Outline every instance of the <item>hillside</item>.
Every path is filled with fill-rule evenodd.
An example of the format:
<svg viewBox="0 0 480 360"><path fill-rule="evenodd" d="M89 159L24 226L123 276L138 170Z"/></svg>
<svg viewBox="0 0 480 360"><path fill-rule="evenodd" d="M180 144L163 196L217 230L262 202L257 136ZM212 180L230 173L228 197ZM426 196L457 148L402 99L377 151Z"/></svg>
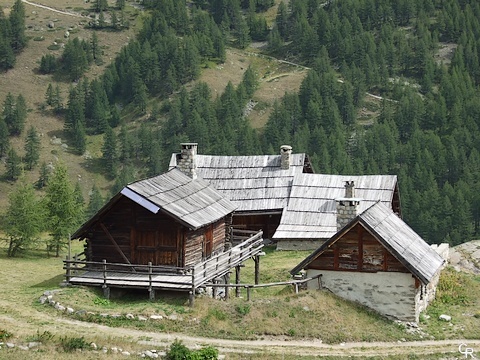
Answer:
<svg viewBox="0 0 480 360"><path fill-rule="evenodd" d="M41 150L40 163L55 164L58 160L68 165L71 181L80 183L86 200L94 183L107 197L113 180L106 178L99 161L103 140L102 136L90 136L87 143L87 149L84 155L75 154L65 137L63 119L45 107L45 95L48 84L59 84L64 102L66 104L69 89L74 83L58 79L52 75L43 75L39 73L40 58L46 54L61 55L62 49L61 45L56 51L49 49L54 42L60 45L66 43L65 31L70 31L70 38L90 39L93 31L86 26L93 13L89 4L81 0L68 0L60 2L51 0L38 3L25 1L26 15L26 34L30 40L26 49L18 55L15 67L2 75L0 82L0 100L2 104L7 93L22 94L27 99L28 113L25 129L33 125L41 136ZM259 85L253 100L257 103L249 115L252 125L257 128L263 127L267 121L273 102L281 98L286 91L297 91L306 73L306 68L279 62L272 58L259 56L255 53L238 49L227 49L225 62L202 70L199 80L208 84L214 96L221 94L229 81L237 86L249 64L254 66L259 78ZM141 12L141 8L127 2L126 12L132 25L128 30L116 31L97 31L102 53L103 65L92 64L85 75L92 80L101 75L105 67L134 36L138 29L138 16ZM14 183L4 180L0 184L0 213L7 207L9 189ZM11 138L11 144L19 154L23 154L26 132L22 136ZM144 117L126 111L124 115L126 122L139 125L144 121ZM34 183L39 178L39 166L25 174ZM13 2L9 0L1 0L0 5L7 15ZM161 99L152 98L149 102L150 107L160 103ZM5 173L5 160L0 165L0 174ZM49 23L53 23L54 28L49 28Z"/></svg>

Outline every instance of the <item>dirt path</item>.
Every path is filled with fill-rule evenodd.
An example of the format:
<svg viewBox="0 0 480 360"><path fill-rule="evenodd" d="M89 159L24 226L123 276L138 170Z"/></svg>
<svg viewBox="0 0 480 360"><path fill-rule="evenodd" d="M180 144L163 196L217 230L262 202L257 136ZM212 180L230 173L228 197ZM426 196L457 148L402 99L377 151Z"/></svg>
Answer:
<svg viewBox="0 0 480 360"><path fill-rule="evenodd" d="M82 18L83 16L77 13L64 11L63 10L59 10L51 7L36 3L25 0L22 0L22 2L28 4L32 6L41 8L45 9L58 13L71 16L78 17Z"/></svg>
<svg viewBox="0 0 480 360"><path fill-rule="evenodd" d="M15 328L21 327L25 330L37 331L40 323L42 331L48 331L59 336L67 334L89 333L89 338L108 339L112 346L124 346L128 343L135 347L166 349L175 339L181 339L186 346L194 348L208 344L214 346L223 354L234 353L291 354L299 354L306 356L322 355L327 356L361 356L414 354L419 355L445 353L458 354L459 345L464 344L468 347L474 349L476 355L480 350L480 340L450 340L403 342L359 342L330 345L314 339L304 340L287 340L276 338L270 338L259 340L249 340L245 341L188 336L183 334L145 331L126 328L116 328L54 316L41 312L29 312L28 319L19 314L0 314L0 323L4 326Z"/></svg>

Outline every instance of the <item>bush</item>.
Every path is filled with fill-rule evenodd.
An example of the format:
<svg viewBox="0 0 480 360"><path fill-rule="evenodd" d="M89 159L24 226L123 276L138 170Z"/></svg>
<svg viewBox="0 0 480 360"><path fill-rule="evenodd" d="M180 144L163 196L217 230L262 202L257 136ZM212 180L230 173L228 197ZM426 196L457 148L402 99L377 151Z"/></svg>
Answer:
<svg viewBox="0 0 480 360"><path fill-rule="evenodd" d="M13 335L7 331L8 330L0 329L0 340L4 341L5 340L11 337Z"/></svg>
<svg viewBox="0 0 480 360"><path fill-rule="evenodd" d="M62 347L65 352L72 352L78 349L85 349L89 348L89 344L87 342L84 338L84 337L77 338L73 338L63 337L64 338L60 338L60 343Z"/></svg>
<svg viewBox="0 0 480 360"><path fill-rule="evenodd" d="M187 348L180 340L175 340L170 347L166 355L165 359L168 360L218 360L218 350L211 346L204 347L197 351L192 351Z"/></svg>
<svg viewBox="0 0 480 360"><path fill-rule="evenodd" d="M175 340L170 347L168 352L166 354L166 360L181 360L190 359L191 355L191 352L185 345L184 346L180 340Z"/></svg>

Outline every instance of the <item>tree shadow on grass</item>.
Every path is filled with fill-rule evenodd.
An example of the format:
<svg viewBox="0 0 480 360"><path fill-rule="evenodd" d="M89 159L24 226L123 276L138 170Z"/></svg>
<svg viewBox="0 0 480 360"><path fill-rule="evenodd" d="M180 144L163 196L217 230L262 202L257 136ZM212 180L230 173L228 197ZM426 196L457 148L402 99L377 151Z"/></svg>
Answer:
<svg viewBox="0 0 480 360"><path fill-rule="evenodd" d="M44 288L59 287L62 282L63 282L65 278L63 273L50 278L45 280L37 284L31 286L31 288Z"/></svg>

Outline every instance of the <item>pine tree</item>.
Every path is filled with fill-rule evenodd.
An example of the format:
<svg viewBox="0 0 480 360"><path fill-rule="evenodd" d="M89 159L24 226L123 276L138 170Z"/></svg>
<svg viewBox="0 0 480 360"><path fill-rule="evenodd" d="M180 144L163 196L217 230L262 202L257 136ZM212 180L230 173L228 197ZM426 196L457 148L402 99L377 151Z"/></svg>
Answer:
<svg viewBox="0 0 480 360"><path fill-rule="evenodd" d="M45 162L42 162L39 172L39 178L36 183L36 187L37 189L41 189L45 187L48 181L50 174L50 169Z"/></svg>
<svg viewBox="0 0 480 360"><path fill-rule="evenodd" d="M2 116L4 121L7 126L10 135L13 134L11 130L15 121L15 100L13 95L9 91L6 96L4 101L3 106Z"/></svg>
<svg viewBox="0 0 480 360"><path fill-rule="evenodd" d="M67 246L71 234L81 222L81 216L82 210L78 206L75 194L75 190L68 177L67 169L64 165L59 163L54 170L48 181L45 192L45 203L48 222L48 230L51 237L47 243L47 250L54 252L56 257L60 256L60 251Z"/></svg>
<svg viewBox="0 0 480 360"><path fill-rule="evenodd" d="M14 120L10 127L10 131L11 135L20 135L23 131L25 126L25 122L27 117L27 107L25 99L22 94L19 94L17 98L15 103Z"/></svg>
<svg viewBox="0 0 480 360"><path fill-rule="evenodd" d="M4 157L7 153L7 152L10 147L9 135L8 128L5 122L1 119L0 120L0 158Z"/></svg>
<svg viewBox="0 0 480 360"><path fill-rule="evenodd" d="M25 8L23 2L20 0L16 0L11 12L9 16L10 27L11 31L11 46L14 51L18 52L22 50L26 46L27 40L25 33Z"/></svg>
<svg viewBox="0 0 480 360"><path fill-rule="evenodd" d="M24 161L28 169L32 170L38 163L40 155L39 153L40 149L40 139L36 130L32 125L27 134L25 145L25 156Z"/></svg>
<svg viewBox="0 0 480 360"><path fill-rule="evenodd" d="M125 2L126 4L125 0L116 0L116 6L118 9L123 10L125 6Z"/></svg>
<svg viewBox="0 0 480 360"><path fill-rule="evenodd" d="M35 246L38 241L38 237L43 229L44 217L44 213L41 200L36 197L34 187L23 179L10 194L9 199L9 205L5 217L5 225L3 229L7 237L8 244L7 257L13 257L19 255L22 251Z"/></svg>
<svg viewBox="0 0 480 360"><path fill-rule="evenodd" d="M108 127L104 135L104 143L102 149L102 154L103 152L102 158L105 164L105 168L108 176L114 178L118 170L118 163L117 142L117 138L114 131L109 127Z"/></svg>
<svg viewBox="0 0 480 360"><path fill-rule="evenodd" d="M104 200L96 184L94 184L89 194L89 201L86 210L86 218L89 219L95 215L102 207L104 204Z"/></svg>
<svg viewBox="0 0 480 360"><path fill-rule="evenodd" d="M20 176L22 171L21 163L21 159L13 148L10 148L7 154L6 165L6 178L12 181L16 181Z"/></svg>
<svg viewBox="0 0 480 360"><path fill-rule="evenodd" d="M45 101L47 105L51 106L53 103L54 91L53 87L51 83L48 84L47 89L45 95Z"/></svg>
<svg viewBox="0 0 480 360"><path fill-rule="evenodd" d="M97 12L101 12L108 9L108 4L107 0L94 0L94 11Z"/></svg>

